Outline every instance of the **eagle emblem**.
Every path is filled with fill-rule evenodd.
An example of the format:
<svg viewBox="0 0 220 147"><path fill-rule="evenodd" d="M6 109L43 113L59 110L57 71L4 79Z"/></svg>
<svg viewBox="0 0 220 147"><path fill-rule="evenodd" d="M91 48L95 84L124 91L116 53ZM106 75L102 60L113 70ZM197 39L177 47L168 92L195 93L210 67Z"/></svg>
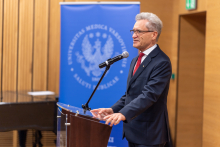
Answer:
<svg viewBox="0 0 220 147"><path fill-rule="evenodd" d="M97 38L93 46L90 42L88 35L86 35L83 40L82 43L82 54L81 56L79 52L74 53L77 57L77 62L81 64L81 68L86 72L87 76L90 76L90 72L91 73L96 77L100 76L102 72L105 69L99 69L99 67L98 65L103 62L112 57L114 45L112 37L109 35L107 36L107 40L104 46L102 46L102 42ZM87 61L88 63L85 62Z"/></svg>

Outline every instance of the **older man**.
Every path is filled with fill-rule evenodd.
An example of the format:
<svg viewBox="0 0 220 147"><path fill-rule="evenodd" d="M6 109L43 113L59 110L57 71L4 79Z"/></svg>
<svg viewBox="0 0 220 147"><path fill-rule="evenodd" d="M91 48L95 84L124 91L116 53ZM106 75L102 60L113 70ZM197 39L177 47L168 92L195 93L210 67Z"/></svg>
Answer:
<svg viewBox="0 0 220 147"><path fill-rule="evenodd" d="M169 87L169 83L172 71L171 70L171 64L168 56L161 50L157 44L161 31L162 27L162 23L160 19L154 14L150 13L141 13L136 16L136 22L132 30L130 30L133 40L133 47L137 48L140 52L139 56L135 57L130 64L130 68L127 80L127 86L126 93L110 108L103 108L91 110L95 117L100 117L105 115L104 120L106 120L106 124L117 125L121 121L123 121L123 139L125 136L129 143L129 147L162 147L170 140L167 106L167 96Z"/></svg>

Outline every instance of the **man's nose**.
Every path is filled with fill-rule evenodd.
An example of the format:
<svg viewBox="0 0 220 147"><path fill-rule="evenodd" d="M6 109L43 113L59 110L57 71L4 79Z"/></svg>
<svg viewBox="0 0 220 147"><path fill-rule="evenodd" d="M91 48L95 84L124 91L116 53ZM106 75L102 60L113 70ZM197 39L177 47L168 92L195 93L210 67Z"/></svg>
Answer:
<svg viewBox="0 0 220 147"><path fill-rule="evenodd" d="M138 37L136 33L133 33L132 38L137 38Z"/></svg>

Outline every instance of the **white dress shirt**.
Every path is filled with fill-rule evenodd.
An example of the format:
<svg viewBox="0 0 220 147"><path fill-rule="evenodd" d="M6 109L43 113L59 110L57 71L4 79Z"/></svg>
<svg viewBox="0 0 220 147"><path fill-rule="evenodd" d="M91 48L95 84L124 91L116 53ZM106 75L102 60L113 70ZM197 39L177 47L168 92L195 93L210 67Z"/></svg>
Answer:
<svg viewBox="0 0 220 147"><path fill-rule="evenodd" d="M143 52L142 53L146 54L142 57L141 62L142 63L147 56L148 54L149 56L150 52L152 52L157 46L157 44L154 45ZM137 62L136 63L133 70L135 69Z"/></svg>
<svg viewBox="0 0 220 147"><path fill-rule="evenodd" d="M150 52L152 52L157 46L157 44L155 44L155 45L149 48L142 53L146 54L142 57L141 62L142 63L147 56L148 54L149 56Z"/></svg>

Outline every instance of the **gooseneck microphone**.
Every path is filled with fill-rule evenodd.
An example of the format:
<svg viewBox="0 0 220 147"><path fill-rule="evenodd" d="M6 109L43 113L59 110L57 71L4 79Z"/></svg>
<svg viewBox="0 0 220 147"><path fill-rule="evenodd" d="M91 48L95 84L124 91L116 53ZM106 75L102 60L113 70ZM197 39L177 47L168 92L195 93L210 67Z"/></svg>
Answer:
<svg viewBox="0 0 220 147"><path fill-rule="evenodd" d="M89 111L92 109L88 106L88 104L93 96L99 85L104 77L106 73L109 69L111 64L112 64L117 61L122 60L120 59L127 58L129 55L130 54L126 51L125 50L122 54L117 56L113 58L111 58L104 62L100 64L99 63L99 68L101 68L106 67L104 72L101 78L100 78L98 83L92 93L86 104L82 105L83 111L84 109L84 114L86 114L86 111L90 110Z"/></svg>
<svg viewBox="0 0 220 147"><path fill-rule="evenodd" d="M127 58L129 55L130 54L126 51L125 50L122 54L117 56L113 58L111 58L104 62L100 64L99 63L99 68L102 68L112 64L115 62L116 62L124 58Z"/></svg>

